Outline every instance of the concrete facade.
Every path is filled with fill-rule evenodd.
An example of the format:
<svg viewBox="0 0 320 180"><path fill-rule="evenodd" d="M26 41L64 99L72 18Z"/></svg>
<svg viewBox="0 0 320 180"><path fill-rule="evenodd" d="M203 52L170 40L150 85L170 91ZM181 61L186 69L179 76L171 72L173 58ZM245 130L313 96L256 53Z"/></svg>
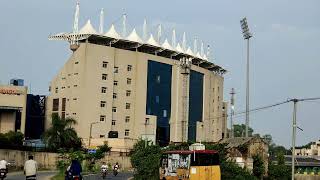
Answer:
<svg viewBox="0 0 320 180"><path fill-rule="evenodd" d="M90 124L92 124L92 139L100 139L100 141L93 140L91 145L101 144L105 141L114 141L114 139L108 138L108 132L113 131L118 131L118 141L125 139L134 141L142 137L146 137L154 141L157 127L157 116L149 115L146 112L148 65L148 61L154 61L171 65L172 71L170 124L170 142L181 142L181 121L182 105L181 101L182 97L182 76L180 72L179 61L167 58L135 51L130 51L112 47L88 43L80 43L80 46L73 54L50 83L50 94L47 99L46 110L46 129L50 127L52 113L57 113L63 117L73 117L78 123L75 128L81 138L87 144L90 132ZM196 141L216 142L222 139L222 134L226 132L226 118L223 117L223 110L226 106L223 101L223 77L213 72L193 64L190 69L203 74L203 112L202 119L197 122L197 130ZM54 102L57 106L53 107Z"/></svg>
<svg viewBox="0 0 320 180"><path fill-rule="evenodd" d="M9 86L0 85L0 133L6 133L10 131L20 131L23 133L25 132L26 114L27 89L28 88L23 86L19 86L7 85Z"/></svg>

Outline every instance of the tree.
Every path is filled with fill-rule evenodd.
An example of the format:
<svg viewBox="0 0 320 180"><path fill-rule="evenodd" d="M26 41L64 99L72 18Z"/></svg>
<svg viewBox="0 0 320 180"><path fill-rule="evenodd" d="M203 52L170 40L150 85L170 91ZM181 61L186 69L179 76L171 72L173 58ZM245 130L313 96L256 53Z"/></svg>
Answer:
<svg viewBox="0 0 320 180"><path fill-rule="evenodd" d="M74 128L72 126L76 124L76 120L72 118L61 119L57 114L52 114L52 125L44 134L44 139L50 149L56 150L60 148L69 149L73 148L77 149L81 148L81 140L78 136Z"/></svg>
<svg viewBox="0 0 320 180"><path fill-rule="evenodd" d="M215 150L219 152L219 157L221 173L221 179L244 180L256 180L257 178L249 173L246 169L242 168L235 163L235 162L228 160L226 144L204 144L206 145L206 149L211 150Z"/></svg>
<svg viewBox="0 0 320 180"><path fill-rule="evenodd" d="M261 156L260 155L257 155L253 156L253 171L254 177L255 175L258 179L262 179L265 172L265 168L264 163Z"/></svg>
<svg viewBox="0 0 320 180"><path fill-rule="evenodd" d="M246 128L245 124L235 124L234 127L234 137L244 137L245 135L245 126ZM248 135L251 136L252 136L253 132L253 129L250 127L248 127Z"/></svg>
<svg viewBox="0 0 320 180"><path fill-rule="evenodd" d="M283 180L287 180L291 179L291 168L285 165L285 159L284 154L280 153L277 156L277 164L270 162L268 168L268 179L272 180L276 180L280 179Z"/></svg>
<svg viewBox="0 0 320 180"><path fill-rule="evenodd" d="M266 134L261 137L266 141L268 145L271 145L272 141L272 136L270 134Z"/></svg>
<svg viewBox="0 0 320 180"><path fill-rule="evenodd" d="M134 176L134 179L141 180L153 180L151 179L158 180L159 178L159 172L161 156L161 151L160 146L151 144L150 146L148 141L147 146L144 140L139 140L134 146L132 151L130 155L131 157L131 163L134 168L135 168L136 172Z"/></svg>

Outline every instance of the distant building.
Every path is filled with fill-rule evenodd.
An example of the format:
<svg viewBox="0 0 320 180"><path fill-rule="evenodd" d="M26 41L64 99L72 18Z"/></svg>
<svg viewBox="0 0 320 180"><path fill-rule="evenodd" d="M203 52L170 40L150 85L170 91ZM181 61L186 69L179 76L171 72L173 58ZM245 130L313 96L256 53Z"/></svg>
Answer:
<svg viewBox="0 0 320 180"><path fill-rule="evenodd" d="M319 160L320 158L320 140L319 140L315 142L313 142L311 143L310 148L296 148L295 151L296 156L307 156L311 157L315 156L319 156Z"/></svg>
<svg viewBox="0 0 320 180"><path fill-rule="evenodd" d="M23 133L25 132L26 112L27 91L27 87L23 86L11 85L0 85L0 133L6 133L10 131L20 131Z"/></svg>
<svg viewBox="0 0 320 180"><path fill-rule="evenodd" d="M256 155L260 155L264 163L265 169L265 174L267 174L268 166L268 153L269 149L268 145L262 138L258 137L247 137L249 138L241 137L236 137L234 138L230 138L221 140L219 143L224 144L226 144L227 151L229 159L235 162L241 167L246 168L251 171L253 168L253 157Z"/></svg>
<svg viewBox="0 0 320 180"><path fill-rule="evenodd" d="M37 95L27 94L28 87L22 85L24 84L22 79L10 79L10 85L0 85L0 133L6 133L10 131L14 131L15 132L19 131L24 134L26 139L39 139L44 131L45 107L45 96L41 96Z"/></svg>

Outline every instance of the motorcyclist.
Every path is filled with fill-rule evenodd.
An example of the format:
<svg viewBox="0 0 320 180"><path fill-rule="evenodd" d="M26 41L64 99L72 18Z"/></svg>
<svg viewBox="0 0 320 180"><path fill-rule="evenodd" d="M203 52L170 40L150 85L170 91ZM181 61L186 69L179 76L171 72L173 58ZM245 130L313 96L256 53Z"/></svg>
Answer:
<svg viewBox="0 0 320 180"><path fill-rule="evenodd" d="M115 177L117 175L119 170L119 165L117 161L113 168L113 173Z"/></svg>
<svg viewBox="0 0 320 180"><path fill-rule="evenodd" d="M75 159L71 161L71 165L68 167L66 175L66 179L69 180L73 178L74 176L78 176L81 180L82 179L81 175L82 169L80 162L76 159Z"/></svg>
<svg viewBox="0 0 320 180"><path fill-rule="evenodd" d="M8 164L6 160L2 159L0 162L0 169L5 169L6 173L8 172L8 168L7 167Z"/></svg>
<svg viewBox="0 0 320 180"><path fill-rule="evenodd" d="M101 171L102 177L105 177L107 175L107 171L108 167L104 161L101 166Z"/></svg>

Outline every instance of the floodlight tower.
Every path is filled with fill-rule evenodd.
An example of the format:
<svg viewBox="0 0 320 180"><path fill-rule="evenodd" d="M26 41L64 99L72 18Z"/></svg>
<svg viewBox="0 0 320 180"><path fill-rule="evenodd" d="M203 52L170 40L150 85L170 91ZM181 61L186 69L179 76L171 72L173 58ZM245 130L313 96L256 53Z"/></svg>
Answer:
<svg viewBox="0 0 320 180"><path fill-rule="evenodd" d="M246 17L241 20L240 21L241 26L244 39L247 40L247 59L246 76L246 123L245 121L246 126L245 133L245 137L248 137L249 118L249 41L252 36L252 33L250 33L249 28L248 26Z"/></svg>
<svg viewBox="0 0 320 180"><path fill-rule="evenodd" d="M187 142L188 138L188 129L189 103L189 93L188 93L190 69L191 68L192 60L191 58L181 58L180 61L180 71L183 77L182 82L182 107L181 126L181 142Z"/></svg>

